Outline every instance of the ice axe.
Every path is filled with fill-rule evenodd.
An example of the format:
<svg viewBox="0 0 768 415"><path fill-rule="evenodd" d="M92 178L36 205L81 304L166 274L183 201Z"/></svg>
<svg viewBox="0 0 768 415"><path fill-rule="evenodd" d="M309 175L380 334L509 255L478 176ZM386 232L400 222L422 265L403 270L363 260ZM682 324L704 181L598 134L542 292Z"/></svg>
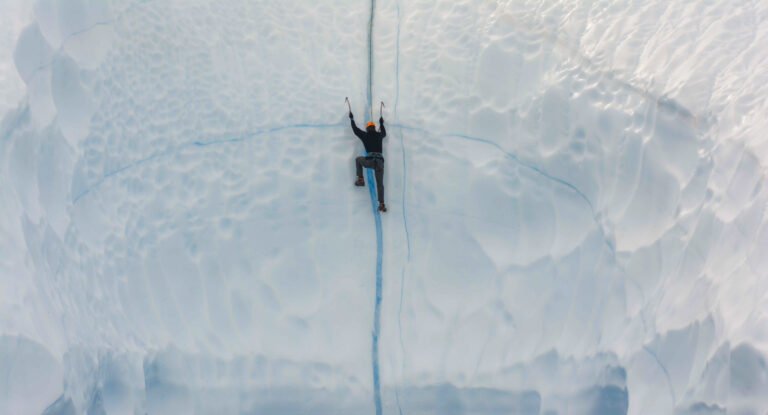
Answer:
<svg viewBox="0 0 768 415"><path fill-rule="evenodd" d="M383 110L385 107L385 105L383 101L381 101L380 110L380 118L383 118Z"/></svg>

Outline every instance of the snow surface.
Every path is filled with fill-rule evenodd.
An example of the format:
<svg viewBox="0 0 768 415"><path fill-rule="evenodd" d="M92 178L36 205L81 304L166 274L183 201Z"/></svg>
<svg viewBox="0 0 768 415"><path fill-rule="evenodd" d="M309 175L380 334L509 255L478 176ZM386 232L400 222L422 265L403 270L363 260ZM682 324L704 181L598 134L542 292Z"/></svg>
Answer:
<svg viewBox="0 0 768 415"><path fill-rule="evenodd" d="M768 159L768 4L760 1L574 1L396 0L360 1L66 0L0 1L0 413L17 414L499 414L765 414L768 410L768 195L765 164ZM353 158L363 150L350 131L343 99L348 95L360 124L385 101L389 135L385 144L388 213L380 216L372 208L372 192L353 187Z"/></svg>

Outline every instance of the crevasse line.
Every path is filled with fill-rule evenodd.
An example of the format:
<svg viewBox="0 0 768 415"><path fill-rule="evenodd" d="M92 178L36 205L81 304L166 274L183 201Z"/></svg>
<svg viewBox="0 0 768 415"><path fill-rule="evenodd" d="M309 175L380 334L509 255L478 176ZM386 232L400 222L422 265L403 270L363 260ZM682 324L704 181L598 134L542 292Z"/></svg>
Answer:
<svg viewBox="0 0 768 415"><path fill-rule="evenodd" d="M403 176L402 177L402 189L401 200L403 225L406 238L407 254L407 264L411 259L411 246L410 233L408 225L407 205L406 200L407 172L406 153L403 128L399 128ZM400 1L396 3L397 22L396 37L396 60L395 67L396 81L394 111L394 119L396 124L399 122L398 113L400 94L400 49L401 27L402 20L401 16ZM405 369L405 358L406 352L403 338L402 323L402 313L405 289L406 265L405 263L401 270L400 291L399 295L398 316L398 330L401 355L401 379ZM400 415L404 414L403 413L399 395L399 387L395 387L395 393L396 401Z"/></svg>
<svg viewBox="0 0 768 415"><path fill-rule="evenodd" d="M109 179L131 169L155 160L174 155L187 148L194 147L205 147L224 144L244 142L265 135L291 129L318 129L341 128L344 123L326 124L299 123L290 125L278 126L254 131L242 132L238 134L216 138L211 137L197 140L185 143L156 152L146 157L136 160L118 168L106 172L98 180L75 195L72 200L73 205L77 205L82 199L93 191L98 189L102 185Z"/></svg>
<svg viewBox="0 0 768 415"><path fill-rule="evenodd" d="M569 181L549 173L542 168L534 164L524 160L514 153L507 151L500 145L492 140L458 133L435 133L422 128L400 124L395 124L394 127L420 133L426 135L454 138L474 142L481 143L495 148L517 164L524 168L529 170L549 181L569 189L582 200L588 206L594 221L601 233L604 244L612 255L616 257L616 250L614 245L606 234L599 217L599 211L587 194Z"/></svg>

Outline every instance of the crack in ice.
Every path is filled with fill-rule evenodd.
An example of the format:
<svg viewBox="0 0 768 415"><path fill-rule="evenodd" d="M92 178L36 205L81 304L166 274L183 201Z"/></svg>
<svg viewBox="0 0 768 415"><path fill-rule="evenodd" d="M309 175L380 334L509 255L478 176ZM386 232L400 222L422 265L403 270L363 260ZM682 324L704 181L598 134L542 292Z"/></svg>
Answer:
<svg viewBox="0 0 768 415"><path fill-rule="evenodd" d="M643 346L643 350L652 357L664 374L673 403L672 407L676 407L676 394L672 382L671 377L667 368L663 363L655 352L647 346Z"/></svg>
<svg viewBox="0 0 768 415"><path fill-rule="evenodd" d="M50 67L59 55L64 49L66 45L71 39L87 33L101 26L108 26L120 20L128 13L134 9L137 5L144 4L154 1L155 0L139 0L131 4L114 18L98 21L95 22L88 26L69 33L63 37L60 43L59 48L52 52L52 56L50 60L32 69L26 74L22 76L23 79L27 79L31 77L36 76L43 70Z"/></svg>
<svg viewBox="0 0 768 415"><path fill-rule="evenodd" d="M407 175L408 171L407 168L404 135L402 128L399 128L400 141L402 164L402 190L401 199L403 226L406 238L407 255L407 261L401 269L401 274L398 313L398 327L399 341L401 352L401 377L405 370L405 358L406 352L403 338L402 323L402 313L405 288L405 280L406 266L411 260L412 255L410 233L408 225L406 195ZM397 21L396 36L396 63L395 67L396 73L396 90L394 109L394 119L396 124L399 122L398 113L400 94L400 51L401 29L402 17L401 19L400 0L396 4ZM395 393L396 403L398 407L399 414L402 415L403 413L399 395L399 387L395 387Z"/></svg>
<svg viewBox="0 0 768 415"><path fill-rule="evenodd" d="M83 198L104 184L107 180L124 172L161 158L172 156L187 148L195 147L199 148L218 145L245 142L260 136L292 129L317 129L340 128L344 125L342 123L330 124L322 124L301 123L297 124L273 127L254 131L241 133L233 136L216 139L198 140L189 142L154 153L144 158L129 163L123 166L105 173L94 183L83 190L75 196L72 200L73 205L77 205Z"/></svg>

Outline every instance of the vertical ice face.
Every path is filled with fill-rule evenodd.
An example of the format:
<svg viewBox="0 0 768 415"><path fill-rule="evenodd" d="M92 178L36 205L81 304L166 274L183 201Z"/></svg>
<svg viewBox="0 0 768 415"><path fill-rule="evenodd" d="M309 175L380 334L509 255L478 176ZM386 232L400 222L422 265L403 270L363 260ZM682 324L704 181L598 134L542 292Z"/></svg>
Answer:
<svg viewBox="0 0 768 415"><path fill-rule="evenodd" d="M392 363L405 379L430 379L432 383L536 391L540 396L540 411L616 413L704 413L765 410L762 381L754 380L749 399L742 401L734 353L741 344L759 345L765 333L765 271L757 267L766 249L765 231L764 138L740 117L766 105L736 86L735 79L756 75L768 56L757 43L765 37L766 8L752 3L702 6L666 4L614 5L511 3L400 2L382 6L379 16L379 50L394 51L379 57L376 83L379 96L395 97L397 122L405 144L407 205L412 252L405 268L404 312L397 312L402 329L385 338L402 339ZM454 395L472 412L471 398L458 389ZM758 127L766 121L747 115ZM752 367L766 367L762 356ZM398 298L395 288L385 298Z"/></svg>
<svg viewBox="0 0 768 415"><path fill-rule="evenodd" d="M7 32L0 55L0 88L27 91L22 103L3 104L0 148L0 380L0 413L174 414L187 413L352 414L375 413L372 367L379 369L383 414L682 414L763 413L767 409L766 230L765 144L767 7L747 0L718 4L452 1L380 0L369 2L154 0L107 2L38 0L30 24ZM388 212L382 216L379 242L368 192L353 188L353 158L361 151L348 126L343 99L350 96L358 125L368 120L369 55L372 63L371 102L387 101L386 177ZM382 257L381 329L374 333L377 254ZM372 362L372 335L378 334L378 361ZM368 44L372 9L375 26Z"/></svg>

